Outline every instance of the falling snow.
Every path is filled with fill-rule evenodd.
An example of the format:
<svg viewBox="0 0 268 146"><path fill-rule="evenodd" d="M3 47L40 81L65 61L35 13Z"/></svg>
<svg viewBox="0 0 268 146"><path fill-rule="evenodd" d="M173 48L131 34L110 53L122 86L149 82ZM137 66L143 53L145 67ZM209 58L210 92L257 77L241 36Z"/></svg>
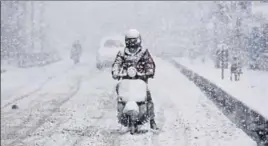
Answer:
<svg viewBox="0 0 268 146"><path fill-rule="evenodd" d="M45 146L72 145L106 145L154 145L159 146L174 145L207 146L260 146L268 144L268 48L268 3L264 1L209 1L197 2L175 1L115 1L111 2L67 1L1 1L1 144L5 146L28 146L41 145ZM100 63L98 59L100 55L106 60L103 64L113 61L117 52L116 47L109 48L114 50L110 52L105 50L99 51L104 39L113 36L122 36L129 29L137 29L141 34L143 47L149 50L152 55L156 65L156 77L150 80L148 86L155 104L156 122L160 128L159 132L150 131L140 135L121 134L127 129L118 123L115 86L119 82L112 79L110 65L103 65L101 69L96 67ZM235 58L239 59L238 68L241 68L240 80L230 80L231 66L235 64ZM70 55L77 42L82 46L75 61ZM145 129L151 129L145 124L140 128ZM115 40L125 42L114 37Z"/></svg>

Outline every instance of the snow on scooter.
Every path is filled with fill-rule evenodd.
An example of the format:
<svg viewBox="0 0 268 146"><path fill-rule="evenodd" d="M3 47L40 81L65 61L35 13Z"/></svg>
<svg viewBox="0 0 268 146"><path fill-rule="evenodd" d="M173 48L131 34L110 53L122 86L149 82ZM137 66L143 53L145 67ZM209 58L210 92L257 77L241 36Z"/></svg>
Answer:
<svg viewBox="0 0 268 146"><path fill-rule="evenodd" d="M135 67L131 66L127 68L121 69L119 82L117 85L117 102L124 106L123 108L123 112L118 117L119 123L128 128L130 132L130 134L148 132L146 131L138 130L138 126L142 125L148 122L149 121L149 117L147 107L147 85L143 80L137 79L136 80L137 76L141 76L140 77L144 76L144 74L137 71ZM121 78L126 76L128 76L128 79L123 79Z"/></svg>

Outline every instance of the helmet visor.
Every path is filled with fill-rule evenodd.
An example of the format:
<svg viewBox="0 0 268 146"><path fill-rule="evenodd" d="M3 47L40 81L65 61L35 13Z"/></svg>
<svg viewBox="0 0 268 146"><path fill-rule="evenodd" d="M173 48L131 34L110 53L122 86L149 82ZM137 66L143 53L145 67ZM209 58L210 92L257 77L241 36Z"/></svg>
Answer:
<svg viewBox="0 0 268 146"><path fill-rule="evenodd" d="M140 40L137 38L127 38L125 39L126 47L132 48L136 48L140 47Z"/></svg>

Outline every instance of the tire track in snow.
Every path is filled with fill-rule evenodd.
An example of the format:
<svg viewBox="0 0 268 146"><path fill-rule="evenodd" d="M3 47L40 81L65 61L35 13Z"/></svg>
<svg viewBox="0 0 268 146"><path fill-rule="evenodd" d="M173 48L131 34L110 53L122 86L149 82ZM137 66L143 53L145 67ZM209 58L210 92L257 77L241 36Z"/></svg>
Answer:
<svg viewBox="0 0 268 146"><path fill-rule="evenodd" d="M1 121L4 120L6 120L6 122L9 118L14 121L22 120L18 126L11 126L12 129L8 129L7 134L6 133L5 128L8 126L6 125L1 124L1 133L2 131L1 137L2 141L4 139L13 139L13 138L20 130L24 130L31 127L26 125L31 125L30 123L33 118L36 118L31 114L30 114L26 117L27 118L23 120L22 121L23 117L20 119L21 118L14 119L14 117L19 117L23 115L24 113L28 113L28 108L23 110L19 109L17 110L19 111L14 111L14 110L6 112L1 111ZM51 104L51 101L46 101L41 103L43 104L32 103L29 103L29 105L34 105L29 108L33 109L37 109L40 112L39 110L40 106L44 105L48 105ZM51 82L54 77L55 80L56 76L58 76L63 74L67 74L74 66L70 67L72 68L69 68L64 72L59 73L58 75L54 75L54 76L51 80ZM20 101L30 97L36 93L32 92L29 94L24 98L21 98L17 101L21 100ZM44 93L46 94L41 94L35 99L42 99L49 93ZM40 91L42 91L42 87L46 85L45 84L49 82L48 80L46 83L42 85L38 91L36 90L35 90L37 94ZM10 125L9 121L8 124L9 125ZM32 114L32 109L31 112ZM35 115L38 116L40 115ZM4 124L4 121L3 122ZM13 129L15 130L12 130ZM4 133L6 134L3 134Z"/></svg>
<svg viewBox="0 0 268 146"><path fill-rule="evenodd" d="M31 128L30 124L31 120L31 119L35 118L34 115L33 116L31 112L23 121L22 118L14 119L14 117L19 117L21 114L29 112L27 108L26 110L24 110L17 112L13 114L12 113L8 114L1 115L1 133L1 140L9 140L14 138L17 134L21 130L29 128ZM13 120L22 120L19 125L15 126L10 126L9 124L11 123L8 121L12 121ZM34 109L38 109L40 105L37 104L30 108ZM5 129L8 124L9 128L7 132L6 133ZM50 101L48 101L43 103L44 105L50 103ZM41 98L45 96L39 96ZM6 123L4 126L2 123ZM2 120L6 120L4 121L2 121Z"/></svg>
<svg viewBox="0 0 268 146"><path fill-rule="evenodd" d="M86 138L92 138L101 139L97 142L95 143L101 142L102 144L105 143L110 143L110 141L113 145L115 140L116 142L118 135L113 135L109 130L113 124L109 123L108 127L107 128L109 129L102 128L103 124L105 124L107 119L111 116L111 110L115 109L114 108L114 104L115 104L113 97L113 93L109 94L108 91L109 90L104 90L97 96L102 96L100 97L99 97L97 102L98 104L98 109L101 113L101 115L99 117L95 118L93 122L88 126L84 129L84 132L80 132L82 133L78 134L79 136L71 146L77 146L84 142L90 142L85 139ZM119 146L118 143L114 146ZM105 98L100 98L103 97Z"/></svg>
<svg viewBox="0 0 268 146"><path fill-rule="evenodd" d="M114 127L115 123L117 126L116 119L116 115L113 114L116 110L115 105L115 100L113 96L113 90L110 86L112 82L99 82L100 78L104 80L103 75L110 79L107 73L103 72L97 72L97 77L90 81L89 87L85 85L86 95L91 89L95 90L93 94L91 93L86 96L79 96L83 99L78 99L76 104L79 110L83 110L83 113L92 113L90 114L81 114L86 116L86 118L80 117L84 119L83 120L78 117L78 121L82 120L81 122L88 126L81 125L81 127L76 125L74 128L71 123L76 123L75 120L70 123L66 126L63 127L64 134L58 135L61 137L65 137L71 135L69 139L74 139L72 140L65 140L64 143L58 144L59 140L54 142L58 143L54 145L73 145L71 146L80 145L89 145L93 143L97 145L103 145L111 144L117 137L117 135L113 135L110 129ZM92 110L84 109L86 110L81 109L82 104L86 103L90 101L89 105L86 105L94 108ZM90 115L96 110L97 113L102 114L93 119ZM69 127L73 127L73 128L69 129ZM91 100L87 100L87 98L90 99ZM54 144L48 143L52 145ZM112 93L109 92L112 91Z"/></svg>
<svg viewBox="0 0 268 146"><path fill-rule="evenodd" d="M149 135L150 137L150 145L156 146L171 145L185 145L185 139L188 139L187 136L188 135L186 131L187 127L187 125L180 114L180 111L178 111L176 106L173 102L169 100L169 92L171 91L165 90L167 88L162 88L158 85L162 85L163 81L161 81L161 76L156 76L156 79L152 80L149 85L150 85L150 90L152 91L153 99L155 103L156 116L155 120L160 129L160 131L151 135ZM167 78L163 78L164 81Z"/></svg>
<svg viewBox="0 0 268 146"><path fill-rule="evenodd" d="M20 140L21 138L22 140L32 133L46 122L47 119L55 112L56 112L59 107L60 106L64 103L66 102L66 98L65 100L61 101L58 106L57 108L57 106L54 108L50 110L50 112L43 117L37 121L37 125L34 127L28 130L24 136L21 136ZM51 104L51 102L49 101L46 103ZM73 97L71 96L73 95L69 96L69 98ZM34 122L32 121L27 121L30 122ZM12 144L13 143L9 144L12 145ZM67 99L68 101L68 98Z"/></svg>
<svg viewBox="0 0 268 146"><path fill-rule="evenodd" d="M33 142L33 138L37 141L39 141L38 144L39 145L46 145L46 144L48 141L53 142L53 141L57 143L61 139L58 139L54 141L52 137L59 136L63 136L66 138L64 135L67 134L73 134L81 136L82 135L92 135L90 131L89 130L90 128L94 128L95 124L96 126L100 120L101 120L102 116L95 118L94 117L94 121L96 119L98 120L94 122L84 130L70 130L63 128L63 130L61 124L66 123L71 119L73 114L71 110L71 117L70 115L68 119L58 119L58 113L56 113L57 115L52 116L52 118L55 117L57 121L54 123L50 124L47 122L48 123L41 127L43 128L38 128L40 129L44 128L47 125L46 129L51 129L50 131L44 132L45 130L40 131L40 133L36 133L33 135L31 136L35 136L39 138L32 137L28 139L31 142ZM84 89L80 89L78 94L76 94L76 97L86 97L84 96L82 91L88 91L88 86L83 86L86 88ZM90 81L91 83L95 81L91 79L94 79L95 75L99 75L98 74L98 72L95 74L92 75L94 76L90 76ZM71 141L67 140L65 141L65 145L69 145ZM96 95L91 95L94 97L96 97ZM79 95L79 93L82 93L82 95ZM82 102L83 105L86 102ZM67 110L69 109L67 105ZM84 131L84 134L81 132ZM35 144L36 146L36 142L34 142ZM29 144L29 142L26 143ZM86 75L88 76L87 73ZM54 127L56 128L51 128ZM75 101L77 101L76 99ZM51 145L50 143L49 145ZM57 145L59 145L58 143ZM79 99L78 100L79 102ZM96 133L96 130L95 131ZM72 137L73 139L73 136ZM46 139L48 140L45 140Z"/></svg>
<svg viewBox="0 0 268 146"><path fill-rule="evenodd" d="M35 89L30 92L27 93L14 99L10 102L9 102L2 107L0 108L3 109L7 107L7 106L11 106L9 105L16 103L14 102L18 102L18 101L28 97L31 96L31 95L36 93L42 89L44 85L45 85L56 76L51 76L53 77L50 77L47 79L42 83L40 84L42 85L40 85Z"/></svg>
<svg viewBox="0 0 268 146"><path fill-rule="evenodd" d="M80 78L79 78L76 84L76 86L75 90L64 99L63 100L58 102L59 103L56 103L55 107L46 115L45 115L38 120L36 126L33 127L26 131L25 134L22 135L17 138L13 141L6 146L13 146L18 143L22 141L27 138L30 134L34 132L46 122L46 118L47 120L53 113L57 112L58 109L65 103L69 100L76 95L80 88L81 80Z"/></svg>
<svg viewBox="0 0 268 146"><path fill-rule="evenodd" d="M153 146L160 146L158 139L159 139L159 134L163 131L164 125L166 121L166 119L164 113L165 111L163 107L161 105L161 107L156 115L157 116L156 118L156 122L158 122L157 124L159 127L160 131L157 133L153 133L153 135L151 137L151 141ZM158 117L160 118L157 118Z"/></svg>
<svg viewBox="0 0 268 146"><path fill-rule="evenodd" d="M56 133L58 128L59 128L59 126L65 123L69 120L71 119L69 118L67 119L57 119L56 121L57 123L50 127L48 128L52 130L50 130L46 133L43 135L47 135L46 136L51 138L52 140L52 135ZM31 137L36 135L40 136L38 137L31 141L35 141L43 139L43 137L39 135L41 135L41 132L38 132L38 133L30 135ZM45 145L45 141L42 143L37 145L43 145L41 146ZM43 129L40 131L44 131L44 129ZM49 124L51 124L50 122Z"/></svg>
<svg viewBox="0 0 268 146"><path fill-rule="evenodd" d="M181 113L176 111L176 105L172 105L170 106L166 106L165 111L160 113L159 113L160 118L158 121L162 119L164 121L158 122L160 123L159 126L161 130L160 129L159 133L154 134L154 132L151 136L151 145L155 146L174 145L182 145L186 146L191 145L190 132L190 127L181 115ZM162 108L159 110L163 110Z"/></svg>
<svg viewBox="0 0 268 146"><path fill-rule="evenodd" d="M104 129L101 131L98 132L101 134L102 134L104 143L105 143L112 146L119 146L121 141L120 140L119 136L121 135L117 133L113 133L113 131L114 127L119 126L119 123L116 121L118 120L116 114L113 114L113 112L116 113L117 105L115 95L115 91L112 91L112 93L104 97L108 97L108 99L102 100L102 104L103 108L107 108L105 110L110 114L106 114L114 117L109 118L108 116L107 119L111 119L112 121L113 122L109 122L108 127L107 126L108 130ZM110 112L113 111L112 113Z"/></svg>
<svg viewBox="0 0 268 146"><path fill-rule="evenodd" d="M14 103L26 98L36 93L42 89L49 81L51 81L57 77L63 74L66 74L74 68L76 66L73 66L67 69L63 72L62 72L57 75L53 75L49 77L35 89L25 94L14 99L10 102L9 102L1 107L1 111L2 110L7 107Z"/></svg>
<svg viewBox="0 0 268 146"><path fill-rule="evenodd" d="M72 146L76 146L80 144L82 141L84 136L88 136L90 137L94 135L96 135L97 132L98 131L93 128L101 121L105 114L106 113L102 112L100 117L97 118L96 121L95 121L91 124L89 125L91 126L85 127L87 128L83 130L85 131L80 134L77 134L81 137L78 137L72 145Z"/></svg>

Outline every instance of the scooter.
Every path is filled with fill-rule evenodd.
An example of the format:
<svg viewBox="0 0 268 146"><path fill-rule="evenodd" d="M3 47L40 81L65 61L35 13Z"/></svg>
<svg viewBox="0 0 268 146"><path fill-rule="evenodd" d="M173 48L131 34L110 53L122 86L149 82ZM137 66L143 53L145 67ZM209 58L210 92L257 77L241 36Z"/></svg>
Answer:
<svg viewBox="0 0 268 146"><path fill-rule="evenodd" d="M118 118L120 124L128 128L131 134L139 133L143 132L138 130L138 126L142 125L148 122L149 118L147 106L147 85L143 80L137 79L136 80L137 76L144 76L144 74L137 71L135 67L131 66L126 69L122 69L119 75L121 79L119 79L119 83L117 85L117 96L118 106L123 104L123 111L121 115ZM129 78L122 80L122 76L123 77L124 77L126 76Z"/></svg>
<svg viewBox="0 0 268 146"><path fill-rule="evenodd" d="M74 64L76 64L80 62L80 54L76 53L72 53L70 58L73 60Z"/></svg>

